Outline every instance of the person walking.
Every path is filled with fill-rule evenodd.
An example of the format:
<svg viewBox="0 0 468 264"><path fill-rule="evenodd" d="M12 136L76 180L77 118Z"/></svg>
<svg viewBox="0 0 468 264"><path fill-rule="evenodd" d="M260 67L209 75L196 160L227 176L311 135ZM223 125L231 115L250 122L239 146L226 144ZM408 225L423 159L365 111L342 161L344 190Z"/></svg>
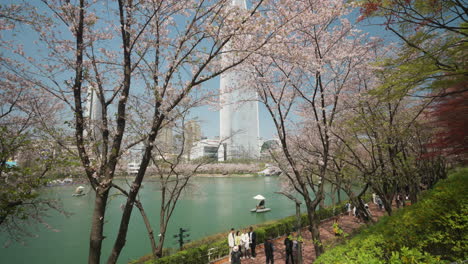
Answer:
<svg viewBox="0 0 468 264"><path fill-rule="evenodd" d="M296 263L294 262L293 253L293 242L290 237L291 235L292 234L288 233L284 241L285 248L286 254L285 264L289 264L288 263L292 264Z"/></svg>
<svg viewBox="0 0 468 264"><path fill-rule="evenodd" d="M378 206L380 211L384 210L383 209L383 203L380 197L378 197L377 200Z"/></svg>
<svg viewBox="0 0 468 264"><path fill-rule="evenodd" d="M296 237L292 242L293 244L292 250L293 248L293 254L292 252L293 258L295 263L298 263L299 253L299 244L298 239L296 234L293 235Z"/></svg>
<svg viewBox="0 0 468 264"><path fill-rule="evenodd" d="M234 245L235 247L235 239L234 228L231 228L231 230L229 234L228 235L229 254L229 262L231 262L231 257L233 250Z"/></svg>
<svg viewBox="0 0 468 264"><path fill-rule="evenodd" d="M369 205L366 203L365 202L364 207L368 216L371 217L372 217L372 216ZM369 220L368 218L367 220Z"/></svg>
<svg viewBox="0 0 468 264"><path fill-rule="evenodd" d="M256 247L256 232L253 231L253 227L252 226L249 228L250 232L248 233L249 237L249 245L251 250L252 258L253 259L255 259L256 255L255 249Z"/></svg>
<svg viewBox="0 0 468 264"><path fill-rule="evenodd" d="M354 215L357 220L358 223L360 223L361 217L361 213L360 209L356 206L354 208Z"/></svg>
<svg viewBox="0 0 468 264"><path fill-rule="evenodd" d="M266 264L274 264L274 248L271 237L270 239L269 237L264 243L264 247L266 259Z"/></svg>
<svg viewBox="0 0 468 264"><path fill-rule="evenodd" d="M232 251L231 256L232 264L241 264L241 255L242 255L240 251L238 246L234 246Z"/></svg>
<svg viewBox="0 0 468 264"><path fill-rule="evenodd" d="M345 208L348 215L349 216L351 216L352 210L352 208L351 203L347 202L349 203L346 203Z"/></svg>

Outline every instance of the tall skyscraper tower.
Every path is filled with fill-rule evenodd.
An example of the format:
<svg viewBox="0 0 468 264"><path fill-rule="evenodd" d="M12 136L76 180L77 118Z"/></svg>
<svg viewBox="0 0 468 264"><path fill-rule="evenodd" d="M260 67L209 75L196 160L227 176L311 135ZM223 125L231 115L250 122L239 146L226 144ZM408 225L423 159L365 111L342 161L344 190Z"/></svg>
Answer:
<svg viewBox="0 0 468 264"><path fill-rule="evenodd" d="M90 136L93 141L101 141L101 136L102 110L102 106L99 100L98 95L96 90L93 86L89 86L87 93L87 100L84 115L85 118L87 118L87 129L85 133L86 136Z"/></svg>
<svg viewBox="0 0 468 264"><path fill-rule="evenodd" d="M224 160L236 158L258 158L260 154L259 145L259 128L257 92L241 84L241 80L245 80L245 73L235 69L221 74L220 87L221 96L220 97L221 102L220 119L220 139L222 144L218 156L219 160ZM246 9L246 0L233 0L231 5L241 8ZM226 52L230 49L229 45L225 48Z"/></svg>

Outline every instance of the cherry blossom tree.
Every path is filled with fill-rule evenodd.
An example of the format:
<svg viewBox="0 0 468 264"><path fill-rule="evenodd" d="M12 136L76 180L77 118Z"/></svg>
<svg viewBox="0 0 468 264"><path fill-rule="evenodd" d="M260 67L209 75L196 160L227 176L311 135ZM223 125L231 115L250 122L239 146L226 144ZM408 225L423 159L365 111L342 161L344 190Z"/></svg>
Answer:
<svg viewBox="0 0 468 264"><path fill-rule="evenodd" d="M376 43L357 30L345 16L352 10L351 6L341 1L307 1L297 5L295 9L277 9L278 21L294 12L296 14L293 22L262 50L259 56L250 59L250 75L259 95L259 100L265 105L273 120L281 146L281 152L274 157L292 186L305 200L315 251L318 257L323 251L323 246L320 240L316 210L324 198L324 185L331 159L333 137L331 132L334 127L335 120L348 101L360 95L354 89L357 71L368 64L373 57L369 55Z"/></svg>
<svg viewBox="0 0 468 264"><path fill-rule="evenodd" d="M63 212L58 201L41 197L37 191L41 187L46 183L50 176L56 174L66 162L67 157L59 158L54 154L57 145L47 141L47 129L51 126L55 126L58 122L58 115L62 105L50 95L39 92L35 84L19 76L18 71L23 64L8 55L20 56L24 54L21 46L16 46L8 37L15 29L24 25L31 25L35 22L23 14L30 8L17 5L0 5L0 12L0 84L2 88L0 92L0 220L0 229L9 235L11 239L19 242L23 241L23 236L33 236L32 232L28 230L28 225L40 223L51 229L44 218L48 209L53 209ZM12 159L16 164L8 163Z"/></svg>
<svg viewBox="0 0 468 264"><path fill-rule="evenodd" d="M24 236L33 236L28 229L29 224L41 223L50 228L44 217L48 209L53 209L63 212L58 201L41 197L37 190L45 184L51 173L55 173L62 165L60 159L53 155L55 144L46 143L43 124L45 118L48 125L52 124L56 117L56 107L50 97L35 93L31 86L7 72L3 71L0 74L0 84L2 88L0 95L0 203L0 230L4 231L13 240L20 242ZM13 160L14 164L7 162Z"/></svg>
<svg viewBox="0 0 468 264"><path fill-rule="evenodd" d="M345 190L352 198L351 182L355 180L365 183L381 198L388 214L392 213L392 202L396 194L409 194L412 202L416 202L421 185L428 187L432 186L437 180L445 176L444 169L439 169L445 167L443 159L434 159L430 161L422 159L428 150L426 145L430 140L432 135L424 124L425 120L421 114L431 102L431 99L422 100L410 97L395 98L388 93L386 98L373 94L373 90L388 77L382 68L375 68L371 74L361 75L357 89L362 93L362 97L349 107L347 113L340 117L339 124L332 134L339 139L338 145L344 146L341 153L335 157L346 164L340 168L336 165L338 172L344 174L347 185Z"/></svg>
<svg viewBox="0 0 468 264"><path fill-rule="evenodd" d="M23 3L27 17L42 18L40 23L34 23L23 29L36 39L31 46L14 52L10 57L20 62L11 72L62 101L72 115L72 122L68 122L73 130L75 145L87 177L95 193L95 204L91 224L89 263L100 263L107 203L110 189L114 187L127 196L116 240L107 262L112 263L116 262L125 243L131 215L147 168L158 146L156 139L165 123L177 119L181 112L179 107L213 92L202 88L202 84L239 65L266 44L273 36L282 22L267 19L268 8L262 8L268 1L252 1L250 9L240 8L240 2L223 0L218 1L120 0L115 2L43 0L39 3ZM139 170L128 189L116 185L114 178L118 163L123 153L141 141L145 146ZM136 117L139 110L150 113L149 125L139 138L127 128L129 118ZM94 93L97 97L99 113L90 113L85 104L89 95ZM133 99L148 101L144 109L131 108Z"/></svg>

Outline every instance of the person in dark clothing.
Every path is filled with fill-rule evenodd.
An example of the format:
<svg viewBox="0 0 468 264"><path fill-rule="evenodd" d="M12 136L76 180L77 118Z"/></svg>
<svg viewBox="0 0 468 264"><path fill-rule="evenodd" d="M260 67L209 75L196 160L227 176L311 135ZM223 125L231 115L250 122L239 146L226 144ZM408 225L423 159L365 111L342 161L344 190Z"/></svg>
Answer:
<svg viewBox="0 0 468 264"><path fill-rule="evenodd" d="M293 251L293 241L289 238L290 234L288 234L284 241L285 249L286 253L286 257L285 264L292 263L290 264L294 264Z"/></svg>
<svg viewBox="0 0 468 264"><path fill-rule="evenodd" d="M266 264L273 264L274 262L274 256L273 251L274 253L274 247L271 238L268 238L264 243L264 247L266 258Z"/></svg>
<svg viewBox="0 0 468 264"><path fill-rule="evenodd" d="M257 209L264 209L265 207L265 200L261 200L258 206L257 205Z"/></svg>
<svg viewBox="0 0 468 264"><path fill-rule="evenodd" d="M253 227L250 227L249 230L249 234L248 232L249 238L249 244L251 251L252 258L253 260L256 256L255 247L256 249L256 232L253 231Z"/></svg>
<svg viewBox="0 0 468 264"><path fill-rule="evenodd" d="M378 200L377 201L379 208L379 210L382 211L383 209L383 203L380 197L376 199Z"/></svg>
<svg viewBox="0 0 468 264"><path fill-rule="evenodd" d="M231 263L234 264L241 264L241 258L242 254L239 249L238 246L234 246L231 254Z"/></svg>

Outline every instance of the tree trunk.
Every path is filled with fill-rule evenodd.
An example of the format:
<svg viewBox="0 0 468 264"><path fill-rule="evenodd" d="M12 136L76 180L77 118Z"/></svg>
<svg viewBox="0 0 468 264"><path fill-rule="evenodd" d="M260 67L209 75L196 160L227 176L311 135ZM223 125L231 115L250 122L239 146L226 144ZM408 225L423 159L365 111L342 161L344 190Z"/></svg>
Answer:
<svg viewBox="0 0 468 264"><path fill-rule="evenodd" d="M319 204L319 209L325 209L325 204L324 199L322 199Z"/></svg>
<svg viewBox="0 0 468 264"><path fill-rule="evenodd" d="M91 230L90 239L90 243L88 263L91 264L99 264L100 260L103 237L103 229L105 216L105 212L106 206L109 190L108 190L101 194L96 190L95 205L93 213Z"/></svg>
<svg viewBox="0 0 468 264"><path fill-rule="evenodd" d="M163 248L165 237L167 226L167 221L162 221L164 222L160 223L160 231L159 242L156 251L156 255L160 258L162 257L163 253Z"/></svg>
<svg viewBox="0 0 468 264"><path fill-rule="evenodd" d="M338 204L340 204L342 200L341 199L341 183L339 180L337 187L336 185L337 196Z"/></svg>
<svg viewBox="0 0 468 264"><path fill-rule="evenodd" d="M308 213L310 224L309 229L310 233L311 231L313 246L314 244L315 254L317 258L322 254L324 253L324 250L323 245L321 241L319 227L319 222L320 222L318 218L315 213L309 214Z"/></svg>
<svg viewBox="0 0 468 264"><path fill-rule="evenodd" d="M302 237L301 231L302 227L301 222L300 203L299 201L296 201L296 222L298 233L297 237L300 238ZM297 264L302 264L302 243L301 241L297 241L298 248L297 249Z"/></svg>
<svg viewBox="0 0 468 264"><path fill-rule="evenodd" d="M319 225L320 220L319 220L317 214L316 216L316 211L317 207L320 202L319 198L316 197L314 201L311 201L309 197L307 195L305 200L307 209L307 213L309 221L310 224L308 229L311 233L315 251L316 257L319 257L324 251L320 236Z"/></svg>
<svg viewBox="0 0 468 264"><path fill-rule="evenodd" d="M388 197L384 195L380 196L385 209L388 215L391 216L392 214L392 205L393 195L390 195L390 197Z"/></svg>
<svg viewBox="0 0 468 264"><path fill-rule="evenodd" d="M141 203L137 200L138 201L135 201L137 208L139 209L145 224L148 234L150 241L150 242L152 249L153 259L156 260L157 258L156 251L157 253L156 243L154 237L154 233L148 218L145 212Z"/></svg>
<svg viewBox="0 0 468 264"><path fill-rule="evenodd" d="M349 192L347 192L350 200L352 204L358 208L360 213L364 214L363 220L366 222L374 222L374 221L365 208L364 204L361 199L362 195L364 195L367 190L369 186L369 184L366 184L363 190L356 196L352 190L349 190Z"/></svg>

